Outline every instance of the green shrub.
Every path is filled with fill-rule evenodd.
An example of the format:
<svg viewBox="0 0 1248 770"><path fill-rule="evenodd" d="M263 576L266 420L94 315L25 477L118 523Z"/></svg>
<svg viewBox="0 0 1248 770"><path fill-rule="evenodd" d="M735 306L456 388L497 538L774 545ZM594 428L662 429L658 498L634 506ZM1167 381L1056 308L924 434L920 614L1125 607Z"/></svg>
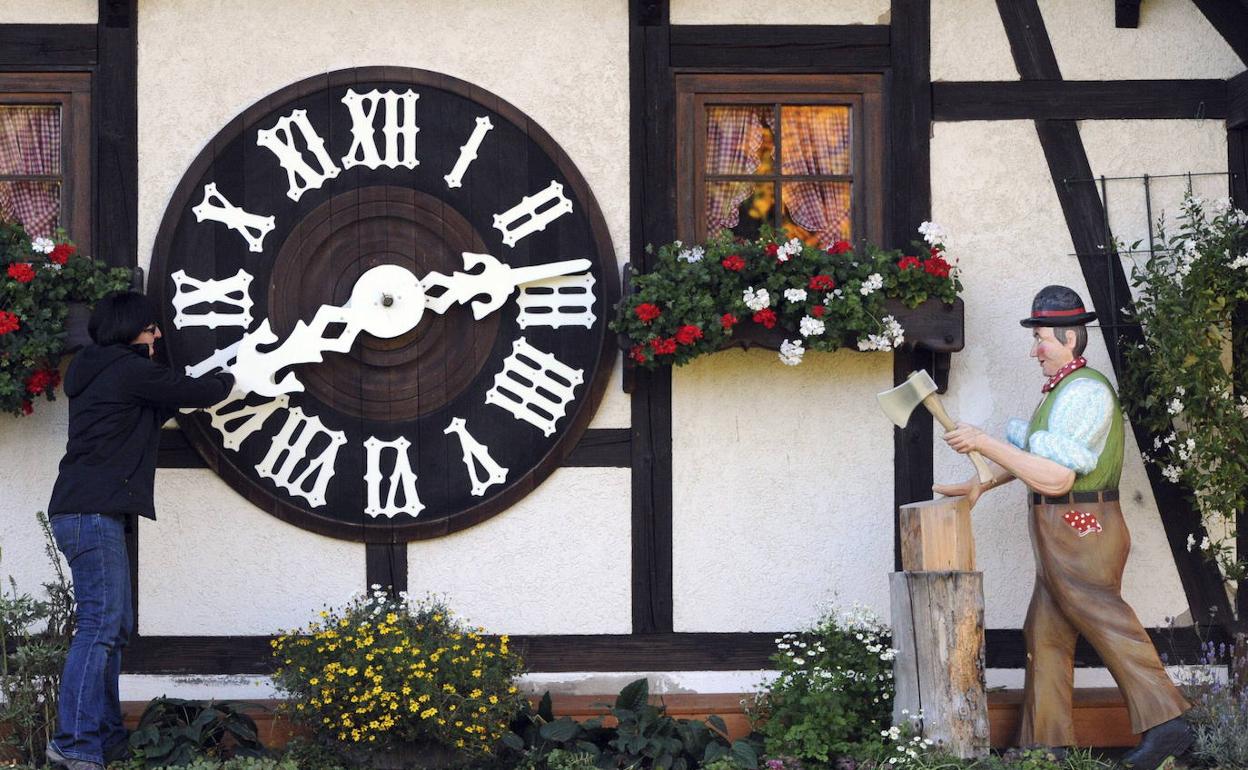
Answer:
<svg viewBox="0 0 1248 770"><path fill-rule="evenodd" d="M894 690L892 664L896 651L892 649L890 629L869 611L859 608L842 614L828 613L810 629L777 638L777 652L770 658L779 675L758 695L748 711L755 728L764 736L767 755L789 755L806 761L827 762L840 756L861 756L875 752L888 741Z"/></svg>
<svg viewBox="0 0 1248 770"><path fill-rule="evenodd" d="M130 735L130 748L143 765L150 768L174 765L183 766L199 758L261 758L265 750L258 738L255 722L244 711L261 708L254 704L189 700L160 697L152 700L145 709L136 728Z"/></svg>

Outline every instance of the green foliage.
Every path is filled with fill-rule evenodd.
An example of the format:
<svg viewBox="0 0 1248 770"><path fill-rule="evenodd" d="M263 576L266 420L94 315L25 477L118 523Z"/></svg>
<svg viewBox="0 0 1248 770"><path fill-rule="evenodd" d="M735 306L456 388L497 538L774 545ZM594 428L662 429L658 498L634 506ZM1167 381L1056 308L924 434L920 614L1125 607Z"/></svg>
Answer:
<svg viewBox="0 0 1248 770"><path fill-rule="evenodd" d="M554 749L546 757L546 764L549 770L597 770L595 754L588 752L579 752L560 749Z"/></svg>
<svg viewBox="0 0 1248 770"><path fill-rule="evenodd" d="M144 711L137 726L130 736L130 748L142 765L149 768L186 765L198 757L262 757L265 749L258 738L255 721L244 711L261 708L254 704L231 702L199 701L160 697L152 700Z"/></svg>
<svg viewBox="0 0 1248 770"><path fill-rule="evenodd" d="M852 340L862 349L890 349L900 342L898 329L884 313L885 298L899 299L912 308L930 297L953 303L961 289L958 269L945 262L938 227L924 233L933 245L915 244L917 256L906 256L899 250L886 251L864 241L856 249L844 241L824 250L793 239L787 243L766 229L756 242L736 239L726 230L701 245L691 246L677 242L659 247L653 270L645 274L632 272L631 293L622 298L611 327L633 341L629 356L641 366L681 365L698 356L717 351L734 336L733 324L754 322L756 310L774 313L776 327L791 332L809 350L832 351ZM746 291L766 290L766 309L758 299L753 310L747 304Z"/></svg>
<svg viewBox="0 0 1248 770"><path fill-rule="evenodd" d="M891 648L891 630L870 612L858 608L842 614L829 613L808 630L781 636L771 660L779 675L758 695L749 712L756 729L764 736L767 755L790 755L806 761L827 762L842 756L860 756L877 753L900 738L899 728L890 726L894 690L892 664L896 651Z"/></svg>
<svg viewBox="0 0 1248 770"><path fill-rule="evenodd" d="M1232 662L1233 646L1206 641L1201 644L1199 666L1187 668L1181 675L1180 687L1192 707L1184 716L1195 732L1195 740L1191 753L1194 758L1209 766L1227 770L1248 770L1248 690L1228 681L1225 675L1229 668L1232 677L1241 676L1248 670L1248 663L1241 658Z"/></svg>
<svg viewBox="0 0 1248 770"><path fill-rule="evenodd" d="M860 770L869 766L899 770L1113 770L1118 765L1096 755L1090 749L1071 749L1063 759L1044 749L1011 750L1001 754L993 754L977 759L960 759L931 749L915 750L907 748L905 743L899 743L890 748L886 748L865 761L858 762L842 770Z"/></svg>
<svg viewBox="0 0 1248 770"><path fill-rule="evenodd" d="M122 268L111 268L87 256L77 254L62 233L58 233L56 249L48 254L36 249L19 223L0 220L0 331L0 373L0 409L16 415L30 413L33 409L33 399L40 395L54 401L58 363L65 347L65 324L70 303L92 304L109 292L128 288L131 272ZM18 328L9 330L14 319Z"/></svg>
<svg viewBox="0 0 1248 770"><path fill-rule="evenodd" d="M1233 350L1236 357L1248 353L1248 329L1241 325L1233 334L1231 319L1248 297L1248 215L1224 202L1210 205L1189 196L1184 202L1175 229L1161 224L1159 241L1146 261L1132 270L1132 282L1138 293L1133 312L1143 328L1145 346L1127 349L1121 389L1132 419L1160 437L1152 447L1142 447L1147 459L1161 466L1163 475L1191 491L1195 505L1212 536L1201 544L1189 539L1189 550L1197 547L1220 566L1229 581L1248 576L1248 562L1234 553L1234 514L1248 505L1248 383L1234 381L1226 355Z"/></svg>
<svg viewBox="0 0 1248 770"><path fill-rule="evenodd" d="M503 740L521 767L537 768L544 765L552 770L578 770L570 764L587 762L598 768L635 768L639 770L688 770L726 759L747 770L759 768L756 748L747 739L729 743L725 724L719 716L711 716L707 721L680 719L668 716L663 705L650 703L648 683L643 677L622 688L613 705L603 704L617 723L615 727L604 727L601 719L592 719L579 723L567 717L554 718L549 693L544 695L536 711L526 706L513 725L513 732ZM562 763L564 768L556 768L556 762Z"/></svg>
<svg viewBox="0 0 1248 770"><path fill-rule="evenodd" d="M524 666L519 656L510 649L508 636L493 638L453 617L446 605L435 600L411 601L378 592L354 599L342 608L328 609L306 627L282 635L273 642L278 667L273 680L290 697L284 707L296 721L308 726L317 738L343 752L352 746L381 751L395 745L420 743L441 746L472 758L491 755L507 730L509 719L521 709L524 700L514 682Z"/></svg>
<svg viewBox="0 0 1248 770"><path fill-rule="evenodd" d="M55 580L43 585L48 599L37 599L28 594L18 592L16 582L10 576L8 593L0 593L0 723L10 726L0 744L7 747L23 761L42 761L44 750L54 731L61 676L73 631L74 606L72 585L62 566L48 519L43 512L35 514L45 538L45 553L54 570Z"/></svg>

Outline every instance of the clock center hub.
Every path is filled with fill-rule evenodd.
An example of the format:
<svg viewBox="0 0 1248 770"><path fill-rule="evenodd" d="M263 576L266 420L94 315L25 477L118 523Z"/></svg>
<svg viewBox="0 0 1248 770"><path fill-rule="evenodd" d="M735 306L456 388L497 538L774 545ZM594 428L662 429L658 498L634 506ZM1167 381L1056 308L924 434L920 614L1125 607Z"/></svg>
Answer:
<svg viewBox="0 0 1248 770"><path fill-rule="evenodd" d="M391 339L400 336L419 324L425 309L425 294L420 282L412 272L398 265L386 264L368 269L356 282L352 290L350 304L353 317L357 318L362 330L378 338Z"/></svg>

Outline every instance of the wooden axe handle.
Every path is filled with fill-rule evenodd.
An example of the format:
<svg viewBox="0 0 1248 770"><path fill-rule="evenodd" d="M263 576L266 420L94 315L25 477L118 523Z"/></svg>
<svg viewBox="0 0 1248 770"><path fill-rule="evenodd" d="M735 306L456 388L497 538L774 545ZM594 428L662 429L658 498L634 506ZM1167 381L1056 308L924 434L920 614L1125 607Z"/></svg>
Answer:
<svg viewBox="0 0 1248 770"><path fill-rule="evenodd" d="M950 418L937 394L933 393L923 398L923 404L948 432L956 428L956 423ZM975 468L978 477L981 483L987 483L993 480L993 475L987 463L979 452L969 452L969 457Z"/></svg>

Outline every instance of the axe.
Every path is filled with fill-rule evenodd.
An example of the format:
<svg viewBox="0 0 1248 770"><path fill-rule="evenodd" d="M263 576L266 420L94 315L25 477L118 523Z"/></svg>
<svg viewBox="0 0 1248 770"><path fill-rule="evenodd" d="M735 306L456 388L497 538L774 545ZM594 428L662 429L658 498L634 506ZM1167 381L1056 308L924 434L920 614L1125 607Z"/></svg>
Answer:
<svg viewBox="0 0 1248 770"><path fill-rule="evenodd" d="M914 409L922 403L947 431L953 430L956 426L945 410L937 394L937 386L925 369L920 369L911 373L905 382L887 391L877 394L877 398L884 413L899 427L904 428L908 422ZM975 468L981 483L992 481L993 475L983 457L977 452L970 452L969 457Z"/></svg>

